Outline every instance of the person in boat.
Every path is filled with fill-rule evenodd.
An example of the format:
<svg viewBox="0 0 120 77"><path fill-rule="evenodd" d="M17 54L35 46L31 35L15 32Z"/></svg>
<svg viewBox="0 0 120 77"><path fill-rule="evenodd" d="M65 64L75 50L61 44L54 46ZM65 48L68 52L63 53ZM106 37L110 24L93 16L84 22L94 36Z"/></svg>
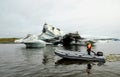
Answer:
<svg viewBox="0 0 120 77"><path fill-rule="evenodd" d="M88 55L91 55L91 49L92 47L90 42L88 42L87 45L87 49Z"/></svg>

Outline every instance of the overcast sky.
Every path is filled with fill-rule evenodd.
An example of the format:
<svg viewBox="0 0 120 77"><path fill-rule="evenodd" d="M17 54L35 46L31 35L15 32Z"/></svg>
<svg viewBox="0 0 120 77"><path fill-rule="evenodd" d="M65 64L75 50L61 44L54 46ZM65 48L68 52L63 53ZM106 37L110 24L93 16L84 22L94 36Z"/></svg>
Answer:
<svg viewBox="0 0 120 77"><path fill-rule="evenodd" d="M49 24L59 28L64 31L64 33L79 31L80 36L81 35L88 36L86 35L97 36L103 36L120 37L120 0L0 0L0 37L23 37L27 35L28 34L40 34L42 31L43 24L46 22Z"/></svg>

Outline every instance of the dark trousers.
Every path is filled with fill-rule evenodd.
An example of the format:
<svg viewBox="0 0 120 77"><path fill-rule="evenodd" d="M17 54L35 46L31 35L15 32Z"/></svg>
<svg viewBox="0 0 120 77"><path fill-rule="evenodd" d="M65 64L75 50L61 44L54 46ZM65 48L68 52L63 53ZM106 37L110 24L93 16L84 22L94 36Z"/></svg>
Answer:
<svg viewBox="0 0 120 77"><path fill-rule="evenodd" d="M87 49L88 55L91 55L91 49Z"/></svg>

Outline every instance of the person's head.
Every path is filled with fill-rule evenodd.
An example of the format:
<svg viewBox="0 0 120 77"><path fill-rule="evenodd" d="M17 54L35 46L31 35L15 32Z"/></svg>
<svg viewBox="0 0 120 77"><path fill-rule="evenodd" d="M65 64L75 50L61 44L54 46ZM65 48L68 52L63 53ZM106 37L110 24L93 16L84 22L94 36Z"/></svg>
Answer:
<svg viewBox="0 0 120 77"><path fill-rule="evenodd" d="M89 42L87 42L87 45L91 45L91 43Z"/></svg>

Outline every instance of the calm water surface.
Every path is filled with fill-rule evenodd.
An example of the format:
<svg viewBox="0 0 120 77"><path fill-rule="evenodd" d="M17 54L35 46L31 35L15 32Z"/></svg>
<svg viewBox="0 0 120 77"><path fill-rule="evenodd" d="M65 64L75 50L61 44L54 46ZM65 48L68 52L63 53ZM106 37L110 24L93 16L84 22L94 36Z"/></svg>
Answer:
<svg viewBox="0 0 120 77"><path fill-rule="evenodd" d="M107 62L103 64L95 62L74 61L70 61L62 59L54 54L54 52L55 48L59 48L64 49L63 47L49 46L43 47L45 48L30 49L26 49L24 44L0 44L0 77L89 77L87 76L94 77L119 77L120 75L120 56L119 58L120 50L120 42L118 41L111 41L107 42L98 42L93 48L94 51L103 51L105 56L109 56L110 54L114 54L114 56L117 56L117 59L110 61L105 61ZM82 46L74 46L70 47L66 47L65 49L67 49L77 51L77 50L80 51L86 50L86 47ZM89 65L91 65L91 69L89 71L88 66ZM89 72L91 73L88 73Z"/></svg>

